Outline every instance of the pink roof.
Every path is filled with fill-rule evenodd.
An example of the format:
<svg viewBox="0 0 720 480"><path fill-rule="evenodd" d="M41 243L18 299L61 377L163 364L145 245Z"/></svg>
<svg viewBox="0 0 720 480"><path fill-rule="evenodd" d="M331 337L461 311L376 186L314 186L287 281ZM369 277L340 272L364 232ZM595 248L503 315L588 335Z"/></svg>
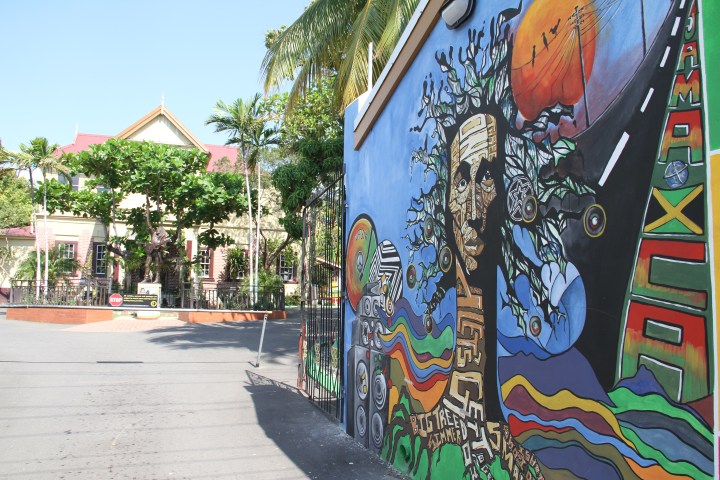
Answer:
<svg viewBox="0 0 720 480"><path fill-rule="evenodd" d="M88 149L90 145L104 143L113 136L77 133L74 143L60 148L60 152L65 153L77 153Z"/></svg>
<svg viewBox="0 0 720 480"><path fill-rule="evenodd" d="M20 227L15 227L0 229L0 235L8 237L16 237L33 238L36 236L32 232L31 226L24 226Z"/></svg>
<svg viewBox="0 0 720 480"><path fill-rule="evenodd" d="M74 143L62 147L54 153L58 156L62 153L75 153L86 150L92 145L105 143L109 139L114 136L78 133ZM232 163L235 162L237 155L237 147L222 145L205 145L210 155L210 159L207 167L207 171L216 171L218 161L225 157Z"/></svg>
<svg viewBox="0 0 720 480"><path fill-rule="evenodd" d="M222 169L218 164L224 157L227 158L228 166L234 164L237 159L238 151L237 147L225 145L212 145L208 144L204 146L208 149L210 156L210 160L207 169L209 171L221 171Z"/></svg>

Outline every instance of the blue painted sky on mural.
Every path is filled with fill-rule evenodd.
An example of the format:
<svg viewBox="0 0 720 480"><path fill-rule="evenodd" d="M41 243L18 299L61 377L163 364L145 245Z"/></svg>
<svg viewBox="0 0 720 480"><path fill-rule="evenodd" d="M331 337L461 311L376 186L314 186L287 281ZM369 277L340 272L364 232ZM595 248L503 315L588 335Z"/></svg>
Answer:
<svg viewBox="0 0 720 480"><path fill-rule="evenodd" d="M260 2L166 0L147 2L137 0L119 1L72 0L63 2L0 2L0 69L0 137L6 148L13 149L37 136L45 136L52 142L68 144L73 141L76 124L80 132L115 135L160 104L163 94L167 107L203 142L221 144L227 139L203 124L217 100L231 101L239 97L246 98L261 90L259 67L265 53L264 35L267 30L291 23L300 15L309 0L271 0Z"/></svg>

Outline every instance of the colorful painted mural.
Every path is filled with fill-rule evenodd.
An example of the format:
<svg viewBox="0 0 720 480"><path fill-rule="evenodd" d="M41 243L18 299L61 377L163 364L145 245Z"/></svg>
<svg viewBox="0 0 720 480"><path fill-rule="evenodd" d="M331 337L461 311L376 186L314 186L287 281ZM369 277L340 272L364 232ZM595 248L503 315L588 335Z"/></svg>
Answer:
<svg viewBox="0 0 720 480"><path fill-rule="evenodd" d="M457 30L436 26L359 150L346 146L347 233L346 242L346 390L347 428L357 439L414 478L521 479L713 478L715 357L707 139L698 1L646 2L642 0L518 1L480 1L467 21Z"/></svg>

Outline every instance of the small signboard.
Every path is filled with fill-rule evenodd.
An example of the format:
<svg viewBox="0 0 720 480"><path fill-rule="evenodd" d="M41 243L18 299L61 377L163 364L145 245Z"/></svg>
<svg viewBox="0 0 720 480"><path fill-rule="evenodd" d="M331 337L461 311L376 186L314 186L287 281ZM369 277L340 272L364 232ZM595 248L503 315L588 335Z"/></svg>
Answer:
<svg viewBox="0 0 720 480"><path fill-rule="evenodd" d="M158 298L156 295L148 294L128 294L122 295L117 293L111 295L109 298L109 304L113 307L118 307L122 306L126 307L131 306L146 307L150 307L154 308L158 307Z"/></svg>
<svg viewBox="0 0 720 480"><path fill-rule="evenodd" d="M133 306L154 307L152 308L158 307L158 299L157 295L149 294L127 294L123 296L123 306Z"/></svg>
<svg viewBox="0 0 720 480"><path fill-rule="evenodd" d="M132 306L142 306L159 307L160 303L161 295L161 284L157 283L139 283L137 289L137 295L133 296L136 297L139 302L140 297L150 296L154 296L154 302L134 305ZM127 294L126 296L125 304L127 305Z"/></svg>

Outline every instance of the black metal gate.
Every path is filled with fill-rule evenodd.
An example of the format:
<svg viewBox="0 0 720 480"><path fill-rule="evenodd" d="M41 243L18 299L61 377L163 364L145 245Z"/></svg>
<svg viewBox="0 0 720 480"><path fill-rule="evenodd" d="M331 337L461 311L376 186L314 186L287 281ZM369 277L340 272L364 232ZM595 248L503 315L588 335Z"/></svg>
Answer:
<svg viewBox="0 0 720 480"><path fill-rule="evenodd" d="M343 334L344 278L344 209L345 200L343 178L340 174L331 184L326 186L307 203L304 212L301 283L302 313L302 326L300 342L300 361L299 384L307 393L311 401L342 422L343 413L343 397L342 393L344 356Z"/></svg>

